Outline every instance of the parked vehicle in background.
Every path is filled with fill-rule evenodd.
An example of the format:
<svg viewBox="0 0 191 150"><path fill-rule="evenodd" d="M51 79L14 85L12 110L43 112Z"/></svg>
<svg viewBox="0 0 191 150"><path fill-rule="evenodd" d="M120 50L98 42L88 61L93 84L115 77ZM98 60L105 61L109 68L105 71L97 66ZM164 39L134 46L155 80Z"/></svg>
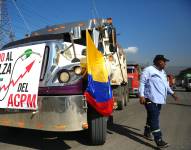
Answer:
<svg viewBox="0 0 191 150"><path fill-rule="evenodd" d="M176 78L176 87L182 87L182 79Z"/></svg>
<svg viewBox="0 0 191 150"><path fill-rule="evenodd" d="M191 74L189 73L187 73L184 77L183 84L183 88L187 89L185 90L187 91L191 91Z"/></svg>
<svg viewBox="0 0 191 150"><path fill-rule="evenodd" d="M127 60L126 55L123 48L118 44L117 45L117 52L112 54L109 54L109 57L105 57L106 63L107 61L107 66L109 66L111 74L110 73L111 85L112 87L114 100L117 106L115 107L119 110L125 109L124 108L124 106L126 106L129 100L129 94L127 74Z"/></svg>
<svg viewBox="0 0 191 150"><path fill-rule="evenodd" d="M127 67L128 78L129 94L132 95L136 95L134 96L138 97L138 90L140 82L140 78L141 68L139 64L128 64Z"/></svg>
<svg viewBox="0 0 191 150"><path fill-rule="evenodd" d="M177 88L176 87L176 81L175 77L171 74L168 74L167 77L168 82L170 87L173 89Z"/></svg>

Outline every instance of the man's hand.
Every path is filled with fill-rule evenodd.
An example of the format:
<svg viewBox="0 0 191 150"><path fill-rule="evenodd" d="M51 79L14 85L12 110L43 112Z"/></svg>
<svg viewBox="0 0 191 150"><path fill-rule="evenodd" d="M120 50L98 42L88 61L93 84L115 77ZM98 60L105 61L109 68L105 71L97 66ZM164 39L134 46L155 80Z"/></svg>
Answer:
<svg viewBox="0 0 191 150"><path fill-rule="evenodd" d="M142 96L140 96L139 99L140 104L145 104L146 101L144 97Z"/></svg>
<svg viewBox="0 0 191 150"><path fill-rule="evenodd" d="M173 92L172 97L173 97L175 101L179 101L179 97L174 93Z"/></svg>

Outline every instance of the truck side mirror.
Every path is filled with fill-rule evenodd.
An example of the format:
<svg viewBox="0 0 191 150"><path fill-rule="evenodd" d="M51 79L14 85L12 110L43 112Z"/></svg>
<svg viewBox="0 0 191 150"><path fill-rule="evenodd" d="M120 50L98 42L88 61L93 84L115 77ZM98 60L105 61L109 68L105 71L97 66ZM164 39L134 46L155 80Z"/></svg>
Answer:
<svg viewBox="0 0 191 150"><path fill-rule="evenodd" d="M81 39L81 27L79 26L75 26L77 27L71 28L71 32L70 32L74 41L76 39Z"/></svg>
<svg viewBox="0 0 191 150"><path fill-rule="evenodd" d="M71 39L73 49L74 57L71 62L80 62L80 60L76 57L76 53L74 44L74 40L76 39L80 39L81 37L81 30L80 26L75 26L77 27L71 28L70 37L70 41Z"/></svg>

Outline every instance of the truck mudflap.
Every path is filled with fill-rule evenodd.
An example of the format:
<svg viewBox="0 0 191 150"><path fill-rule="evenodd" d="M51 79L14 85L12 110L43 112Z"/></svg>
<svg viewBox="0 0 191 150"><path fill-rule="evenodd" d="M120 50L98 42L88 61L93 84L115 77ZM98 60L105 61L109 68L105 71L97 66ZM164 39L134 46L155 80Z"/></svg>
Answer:
<svg viewBox="0 0 191 150"><path fill-rule="evenodd" d="M129 103L129 90L127 85L124 85L120 86L113 86L112 89L113 87L113 91L114 101L115 99L114 104L114 109L123 110L125 106L127 106L128 101Z"/></svg>
<svg viewBox="0 0 191 150"><path fill-rule="evenodd" d="M87 104L85 99L83 95L75 95L73 96L39 96L38 99L38 110L35 111L33 110L0 109L0 125L4 126L17 127L22 128L35 129L49 131L77 131L85 129L88 127L87 120Z"/></svg>

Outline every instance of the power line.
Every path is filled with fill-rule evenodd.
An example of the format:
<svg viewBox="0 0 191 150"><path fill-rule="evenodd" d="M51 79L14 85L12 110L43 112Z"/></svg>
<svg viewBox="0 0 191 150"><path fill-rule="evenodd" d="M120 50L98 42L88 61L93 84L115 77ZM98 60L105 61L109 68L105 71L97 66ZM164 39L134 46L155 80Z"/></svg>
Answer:
<svg viewBox="0 0 191 150"><path fill-rule="evenodd" d="M16 0L12 0L12 1L18 12L26 27L29 33L31 32L31 30L29 26L21 12L21 11L17 5L15 1Z"/></svg>
<svg viewBox="0 0 191 150"><path fill-rule="evenodd" d="M25 16L25 23L26 21L29 25L30 23L30 29L34 30L36 28L41 28L43 25L43 27L50 23L51 21L39 14L37 10L32 8L31 5L33 4L27 2L31 2L29 1L20 1L19 5L20 4L21 4L19 8L20 8L20 13L22 10L22 16ZM20 19L15 19L14 17L16 23L17 22L19 23L16 25L23 26L23 23L22 25L18 25L20 24ZM32 21L31 22L32 18L35 18L32 20L36 19L38 19L38 25L36 22L36 24ZM17 6L18 8L18 3ZM15 29L17 29L16 27ZM28 19L29 18L31 19Z"/></svg>
<svg viewBox="0 0 191 150"><path fill-rule="evenodd" d="M43 24L47 24L49 22L44 20L45 19L41 19L43 18L38 15L34 15L36 14L32 11L28 9L21 9L23 10L23 14L25 14L26 18L29 18L31 19L28 21L28 22L32 19L30 18L39 19L38 20L38 24L39 26L39 22ZM30 24L30 25L35 23L33 22L31 23ZM37 18L42 18L40 19ZM26 19L26 20L27 20L28 19ZM36 23L36 25L37 25L37 24Z"/></svg>
<svg viewBox="0 0 191 150"><path fill-rule="evenodd" d="M95 0L92 0L92 2L93 10L91 11L95 11L95 17L99 18L99 14L97 10Z"/></svg>
<svg viewBox="0 0 191 150"><path fill-rule="evenodd" d="M46 24L51 22L52 21L47 18L41 15L38 11L38 10L35 9L28 4L29 3L25 1L24 5L23 10L26 10L28 13L29 11L33 14L37 14L35 15L37 16L45 21L44 24L46 21ZM22 4L22 1L21 2Z"/></svg>

